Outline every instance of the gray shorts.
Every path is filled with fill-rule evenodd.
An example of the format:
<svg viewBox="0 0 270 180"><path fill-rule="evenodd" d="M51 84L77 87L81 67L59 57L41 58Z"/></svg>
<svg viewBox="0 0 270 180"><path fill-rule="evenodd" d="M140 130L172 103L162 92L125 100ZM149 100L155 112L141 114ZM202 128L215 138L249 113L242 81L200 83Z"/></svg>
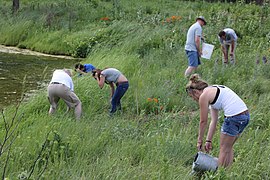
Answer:
<svg viewBox="0 0 270 180"><path fill-rule="evenodd" d="M52 108L56 108L58 103L61 97L68 107L73 108L77 106L81 102L75 93L68 88L68 87L63 84L50 84L47 89L48 91L48 98Z"/></svg>

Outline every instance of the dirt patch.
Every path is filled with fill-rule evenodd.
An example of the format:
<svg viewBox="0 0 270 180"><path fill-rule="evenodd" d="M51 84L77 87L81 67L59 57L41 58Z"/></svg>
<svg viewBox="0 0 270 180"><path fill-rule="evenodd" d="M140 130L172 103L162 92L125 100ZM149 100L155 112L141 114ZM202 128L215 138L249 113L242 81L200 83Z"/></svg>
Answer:
<svg viewBox="0 0 270 180"><path fill-rule="evenodd" d="M72 59L77 59L75 58L70 56L56 55L52 55L38 52L25 49L21 49L16 47L12 47L8 46L0 45L0 52L7 53L19 54L28 55L40 56L53 57L57 58Z"/></svg>

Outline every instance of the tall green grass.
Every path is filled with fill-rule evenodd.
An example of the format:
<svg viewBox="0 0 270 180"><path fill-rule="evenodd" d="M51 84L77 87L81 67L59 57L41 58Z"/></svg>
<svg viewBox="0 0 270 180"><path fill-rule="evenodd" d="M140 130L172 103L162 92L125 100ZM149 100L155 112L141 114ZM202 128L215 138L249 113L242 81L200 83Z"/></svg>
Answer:
<svg viewBox="0 0 270 180"><path fill-rule="evenodd" d="M195 179L190 175L193 158L196 153L196 141L199 122L198 106L186 94L184 90L187 82L183 75L187 65L184 47L187 29L194 21L197 15L204 15L209 24L203 28L206 42L216 45L211 60L202 59L203 63L197 72L211 84L224 84L235 90L246 102L251 112L251 122L235 146L235 162L229 170L220 169L215 173L207 173L201 178L208 179L269 179L269 108L269 63L263 64L262 56L269 58L269 6L245 5L241 3L235 4L161 0L151 1L143 0L137 1L81 0L75 1L65 0L55 1L49 0L41 1L21 1L21 10L15 15L11 15L7 1L0 1L1 14L0 19L0 43L53 54L62 54L85 58L83 63L91 63L99 68L114 67L123 72L130 80L130 87L123 99L123 113L118 113L112 118L108 118L110 88L106 86L100 91L95 80L90 76L79 77L74 76L75 91L83 103L83 115L80 122L75 122L73 112L63 116L66 107L62 101L55 116L48 116L49 104L46 97L46 90L43 89L20 107L18 117L23 114L23 120L20 124L17 137L12 146L5 177L11 179L22 178L31 174L32 179L68 179ZM240 35L236 54L237 62L236 66L222 66L220 49L216 34L224 27L233 27ZM219 130L222 123L221 118L214 140L212 155L218 156ZM7 120L14 115L14 107L9 107L4 110ZM6 152L0 158L0 167L4 167ZM148 98L157 98L159 103L149 102ZM168 20L174 16L182 17L175 21ZM0 139L4 137L4 129L2 125ZM110 20L101 20L106 16ZM255 64L259 57L259 64Z"/></svg>

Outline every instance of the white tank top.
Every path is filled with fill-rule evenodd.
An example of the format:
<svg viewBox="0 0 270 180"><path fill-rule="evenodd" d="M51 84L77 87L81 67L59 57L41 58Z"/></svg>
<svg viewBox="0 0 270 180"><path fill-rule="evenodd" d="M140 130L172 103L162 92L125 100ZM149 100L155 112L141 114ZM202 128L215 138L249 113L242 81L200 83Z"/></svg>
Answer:
<svg viewBox="0 0 270 180"><path fill-rule="evenodd" d="M216 96L213 102L210 104L213 109L221 110L221 108L224 112L224 115L227 116L233 116L238 114L244 111L248 110L247 106L239 96L229 88L225 86L221 85L214 85L211 87L217 87L218 89Z"/></svg>

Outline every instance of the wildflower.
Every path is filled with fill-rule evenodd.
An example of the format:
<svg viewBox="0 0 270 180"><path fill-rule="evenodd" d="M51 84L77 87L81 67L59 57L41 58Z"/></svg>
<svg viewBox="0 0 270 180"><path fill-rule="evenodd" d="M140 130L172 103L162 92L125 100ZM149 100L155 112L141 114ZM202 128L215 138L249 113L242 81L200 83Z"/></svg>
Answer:
<svg viewBox="0 0 270 180"><path fill-rule="evenodd" d="M166 22L169 23L171 22L171 19L170 18L166 18Z"/></svg>
<svg viewBox="0 0 270 180"><path fill-rule="evenodd" d="M103 17L99 20L105 21L109 21L110 20L109 17Z"/></svg>
<svg viewBox="0 0 270 180"><path fill-rule="evenodd" d="M173 21L178 21L182 19L182 17L180 16L172 16L171 19Z"/></svg>
<svg viewBox="0 0 270 180"><path fill-rule="evenodd" d="M158 99L157 98L153 98L153 101L157 103L158 103Z"/></svg>
<svg viewBox="0 0 270 180"><path fill-rule="evenodd" d="M171 16L170 18L166 18L166 22L168 23L177 22L175 21L179 21L183 18L180 16Z"/></svg>
<svg viewBox="0 0 270 180"><path fill-rule="evenodd" d="M152 102L152 98L147 98L148 103L149 102Z"/></svg>

